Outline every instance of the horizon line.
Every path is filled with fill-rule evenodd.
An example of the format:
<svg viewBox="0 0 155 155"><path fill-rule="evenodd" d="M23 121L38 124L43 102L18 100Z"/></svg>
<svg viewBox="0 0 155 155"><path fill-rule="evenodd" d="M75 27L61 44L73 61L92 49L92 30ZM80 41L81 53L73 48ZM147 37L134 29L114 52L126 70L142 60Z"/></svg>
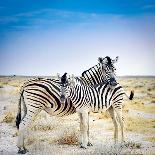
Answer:
<svg viewBox="0 0 155 155"><path fill-rule="evenodd" d="M0 75L0 77L56 77L57 75L58 74L54 75L21 75L12 74L8 75ZM155 75L117 75L117 77L155 77ZM82 76L80 75L74 75L77 76ZM58 73L60 76L62 75Z"/></svg>

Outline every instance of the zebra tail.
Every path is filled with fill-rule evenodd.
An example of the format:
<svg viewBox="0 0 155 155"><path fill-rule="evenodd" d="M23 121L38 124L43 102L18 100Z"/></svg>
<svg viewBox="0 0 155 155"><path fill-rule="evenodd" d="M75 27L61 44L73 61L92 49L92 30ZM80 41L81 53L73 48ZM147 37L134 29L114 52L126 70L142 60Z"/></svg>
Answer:
<svg viewBox="0 0 155 155"><path fill-rule="evenodd" d="M129 100L132 100L134 96L134 91L133 89L130 93Z"/></svg>
<svg viewBox="0 0 155 155"><path fill-rule="evenodd" d="M124 92L124 93L129 100L132 100L134 96L134 90L131 90L129 97L125 91Z"/></svg>
<svg viewBox="0 0 155 155"><path fill-rule="evenodd" d="M16 118L16 125L17 129L19 129L19 125L21 121L21 99L23 95L23 88L21 91L19 100L18 105L18 112Z"/></svg>

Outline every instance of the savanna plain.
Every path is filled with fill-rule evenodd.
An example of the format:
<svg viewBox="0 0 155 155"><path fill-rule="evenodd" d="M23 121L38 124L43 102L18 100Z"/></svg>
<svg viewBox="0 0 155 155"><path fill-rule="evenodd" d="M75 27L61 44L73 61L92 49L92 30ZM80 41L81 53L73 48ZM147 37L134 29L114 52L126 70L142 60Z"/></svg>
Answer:
<svg viewBox="0 0 155 155"><path fill-rule="evenodd" d="M80 149L78 141L80 133L79 124L79 119L78 114L74 114L69 116L61 117L51 116L43 111L37 116L35 120L32 124L29 130L28 135L26 139L26 146L29 151L26 155L95 155L104 155L135 154L148 154L152 155L155 154L155 77L140 77L119 77L118 79L120 84L124 87L125 90L129 95L131 90L134 90L135 95L133 100L131 102L127 99L124 100L123 108L123 112L125 129L125 142L121 144L121 136L119 131L119 140L118 144L114 145L113 133L114 131L114 126L108 112L100 113L90 113L90 140L93 145L85 149ZM0 79L0 155L16 155L18 150L16 144L18 133L15 124L15 120L17 112L19 93L20 88L24 82L33 77L8 76L8 77L1 76Z"/></svg>

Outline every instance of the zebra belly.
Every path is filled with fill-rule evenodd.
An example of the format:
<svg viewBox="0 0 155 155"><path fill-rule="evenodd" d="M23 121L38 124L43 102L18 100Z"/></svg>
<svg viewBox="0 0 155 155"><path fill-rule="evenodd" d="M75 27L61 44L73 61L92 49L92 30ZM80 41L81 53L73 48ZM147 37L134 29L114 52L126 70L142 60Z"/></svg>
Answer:
<svg viewBox="0 0 155 155"><path fill-rule="evenodd" d="M76 112L76 110L74 106L69 104L68 102L68 104L66 103L68 105L64 105L62 102L61 104L61 108L60 106L58 110L57 107L54 106L53 108L46 108L44 109L49 115L54 116L62 117L63 116L67 116L72 114Z"/></svg>
<svg viewBox="0 0 155 155"><path fill-rule="evenodd" d="M103 106L103 108L97 108L91 107L91 112L96 113L100 113L105 112L108 108L105 107L107 106Z"/></svg>

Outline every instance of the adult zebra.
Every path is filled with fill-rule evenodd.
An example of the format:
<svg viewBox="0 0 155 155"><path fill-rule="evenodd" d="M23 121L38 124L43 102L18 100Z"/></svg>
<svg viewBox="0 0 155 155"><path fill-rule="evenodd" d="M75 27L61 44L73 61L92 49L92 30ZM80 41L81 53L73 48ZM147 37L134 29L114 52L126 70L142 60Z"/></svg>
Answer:
<svg viewBox="0 0 155 155"><path fill-rule="evenodd" d="M122 141L124 141L124 127L122 119L122 107L123 97L124 93L131 101L133 99L134 93L132 90L129 97L128 97L121 85L117 83L114 83L113 86L109 85L106 81L102 83L95 86L88 86L84 84L83 83L80 78L77 77L67 78L66 72L62 77L61 80L61 95L64 96L62 100L60 101L65 102L64 98L65 96L65 99L69 98L72 102L73 104L83 121L80 125L81 135L81 145L82 149L87 147L86 145L88 140L87 133L88 127L87 123L88 118L88 114L90 111L94 112L98 112L104 110L108 110L113 121L115 128L114 135L115 143L118 139L118 126L116 118L117 115L118 121L121 127ZM111 76L113 79L113 72L111 72Z"/></svg>
<svg viewBox="0 0 155 155"><path fill-rule="evenodd" d="M67 101L63 104L61 104L60 99L60 83L59 79L55 79L37 78L38 79L34 79L30 80L24 84L20 92L20 96L18 109L18 113L16 119L16 125L19 130L19 133L17 145L19 149L18 153L23 153L23 154L27 152L27 150L24 145L24 141L27 129L30 124L35 116L40 113L40 111L44 110L45 111L51 115L60 116L66 116L75 113L76 110L71 101ZM106 79L111 85L112 81L109 78L109 72L114 71L115 69L113 65L118 60L118 56L117 58L113 60L108 57L104 57L106 58L99 58L99 63L91 68L85 71L80 78L83 84L88 85L95 85L105 80ZM23 103L24 113L23 117L21 119L21 103Z"/></svg>

